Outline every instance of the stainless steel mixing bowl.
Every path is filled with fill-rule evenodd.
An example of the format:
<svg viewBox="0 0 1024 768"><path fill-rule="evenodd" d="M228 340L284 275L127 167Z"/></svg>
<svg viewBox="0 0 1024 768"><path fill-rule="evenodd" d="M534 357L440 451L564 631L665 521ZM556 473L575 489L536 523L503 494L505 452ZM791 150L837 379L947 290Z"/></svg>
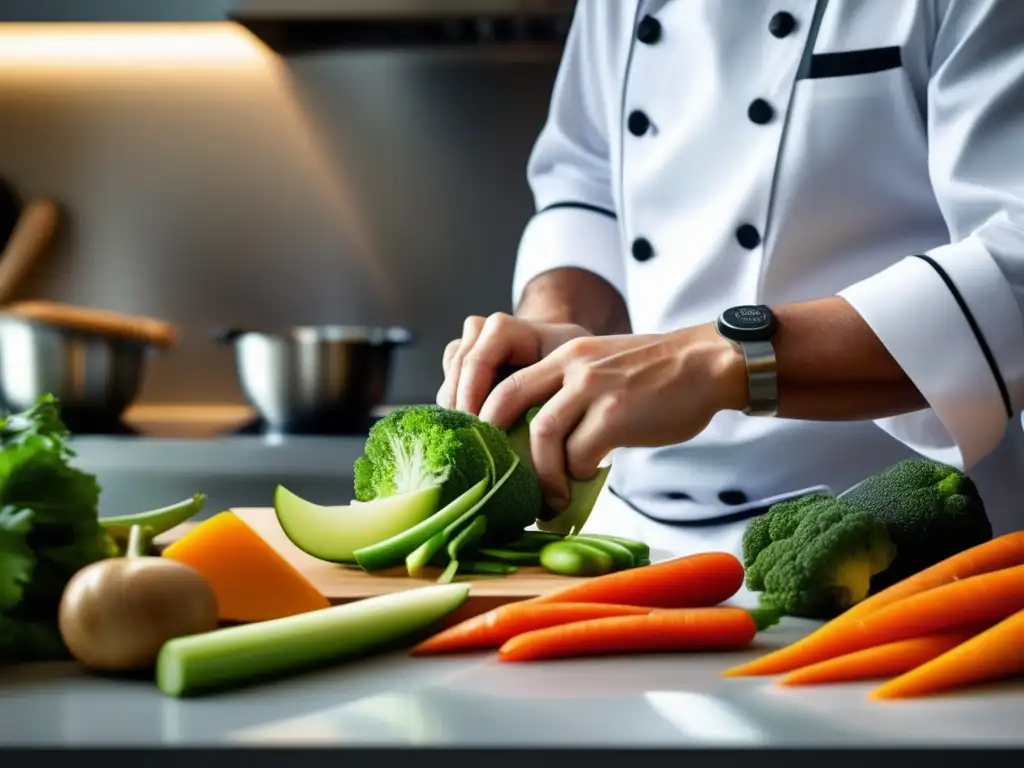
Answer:
<svg viewBox="0 0 1024 768"><path fill-rule="evenodd" d="M354 326L300 326L278 333L243 330L220 331L217 340L234 345L239 383L248 401L259 412L269 431L284 433L346 433L358 431L365 425L373 408L381 404L385 396L394 348L412 343L412 334L404 328L374 328Z"/></svg>
<svg viewBox="0 0 1024 768"><path fill-rule="evenodd" d="M118 424L123 413L136 397L141 386L149 344L109 336L79 332L7 315L0 315L0 401L7 410L28 409L42 394L51 393L60 400L63 419L73 431L95 428L99 429Z"/></svg>

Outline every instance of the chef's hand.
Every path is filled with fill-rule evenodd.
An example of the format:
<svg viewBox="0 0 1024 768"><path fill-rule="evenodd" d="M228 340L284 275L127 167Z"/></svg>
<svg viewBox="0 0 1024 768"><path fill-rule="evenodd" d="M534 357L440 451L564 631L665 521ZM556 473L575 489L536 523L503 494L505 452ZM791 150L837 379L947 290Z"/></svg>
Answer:
<svg viewBox="0 0 1024 768"><path fill-rule="evenodd" d="M498 369L503 366L528 366L537 363L565 343L573 339L590 335L586 329L578 325L531 322L503 313L496 313L487 317L471 316L465 320L462 338L451 341L446 347L443 358L444 381L437 395L437 405L477 414L494 383ZM513 418L521 416L533 402L523 407Z"/></svg>
<svg viewBox="0 0 1024 768"><path fill-rule="evenodd" d="M701 432L719 410L742 409L747 396L746 369L741 352L719 336L712 325L703 325L667 334L584 337L565 342L540 362L516 372L495 387L479 412L482 419L508 429L527 408L547 400L530 425L532 456L541 479L547 504L556 510L564 509L569 495L567 477L585 480L594 476L604 458L616 448L636 446L655 447L685 442Z"/></svg>

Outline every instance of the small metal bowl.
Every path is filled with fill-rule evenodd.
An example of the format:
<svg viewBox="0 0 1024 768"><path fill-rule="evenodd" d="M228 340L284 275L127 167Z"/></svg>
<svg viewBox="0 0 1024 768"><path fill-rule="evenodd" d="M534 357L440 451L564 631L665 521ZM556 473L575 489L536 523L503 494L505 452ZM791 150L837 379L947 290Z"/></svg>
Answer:
<svg viewBox="0 0 1024 768"><path fill-rule="evenodd" d="M412 332L402 328L374 328L354 326L301 326L278 332L231 329L217 332L217 341L234 346L239 383L247 400L259 413L268 431L289 434L344 434L359 431L368 422L372 410L383 402L388 384L393 349L413 342Z"/></svg>
<svg viewBox="0 0 1024 768"><path fill-rule="evenodd" d="M18 411L31 407L41 395L51 393L60 400L62 419L74 431L84 424L106 426L119 424L123 413L136 398L141 387L147 354L154 348L144 343L101 334L84 333L9 315L0 315L0 401L7 410Z"/></svg>

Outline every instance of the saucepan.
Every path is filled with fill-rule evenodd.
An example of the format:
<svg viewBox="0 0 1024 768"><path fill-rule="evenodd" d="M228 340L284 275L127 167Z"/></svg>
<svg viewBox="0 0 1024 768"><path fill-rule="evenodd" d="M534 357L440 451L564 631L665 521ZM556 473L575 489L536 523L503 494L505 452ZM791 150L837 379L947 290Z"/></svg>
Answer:
<svg viewBox="0 0 1024 768"><path fill-rule="evenodd" d="M361 430L369 420L372 410L383 402L388 384L394 349L413 343L413 334L405 328L325 325L292 327L279 331L227 329L215 332L217 342L234 347L239 383L247 400L259 413L269 431L290 434L352 433Z"/></svg>
<svg viewBox="0 0 1024 768"><path fill-rule="evenodd" d="M173 347L178 336L174 327L159 320L46 301L23 301L4 306L0 312L0 400L7 410L28 409L42 394L51 393L60 399L62 418L73 431L102 431L119 426L123 413L136 398L141 386L148 354Z"/></svg>
<svg viewBox="0 0 1024 768"><path fill-rule="evenodd" d="M44 393L54 393L62 402L62 415L73 431L103 429L120 424L120 416L136 396L141 385L145 356L150 350L171 347L176 341L176 329L161 321L46 301L10 302L36 263L42 258L59 222L58 206L44 198L31 200L23 208L12 188L0 180L0 240L3 244L0 265L0 403L7 410L26 410Z"/></svg>

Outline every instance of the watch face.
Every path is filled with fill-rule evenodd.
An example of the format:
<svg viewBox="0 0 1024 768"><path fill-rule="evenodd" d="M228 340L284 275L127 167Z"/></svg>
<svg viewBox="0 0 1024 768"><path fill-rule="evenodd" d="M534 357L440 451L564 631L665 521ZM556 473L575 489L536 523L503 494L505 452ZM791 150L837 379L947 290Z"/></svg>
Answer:
<svg viewBox="0 0 1024 768"><path fill-rule="evenodd" d="M720 332L727 337L740 341L745 340L769 340L774 333L776 321L774 315L768 306L756 305L743 306L733 307L724 311L718 323Z"/></svg>

